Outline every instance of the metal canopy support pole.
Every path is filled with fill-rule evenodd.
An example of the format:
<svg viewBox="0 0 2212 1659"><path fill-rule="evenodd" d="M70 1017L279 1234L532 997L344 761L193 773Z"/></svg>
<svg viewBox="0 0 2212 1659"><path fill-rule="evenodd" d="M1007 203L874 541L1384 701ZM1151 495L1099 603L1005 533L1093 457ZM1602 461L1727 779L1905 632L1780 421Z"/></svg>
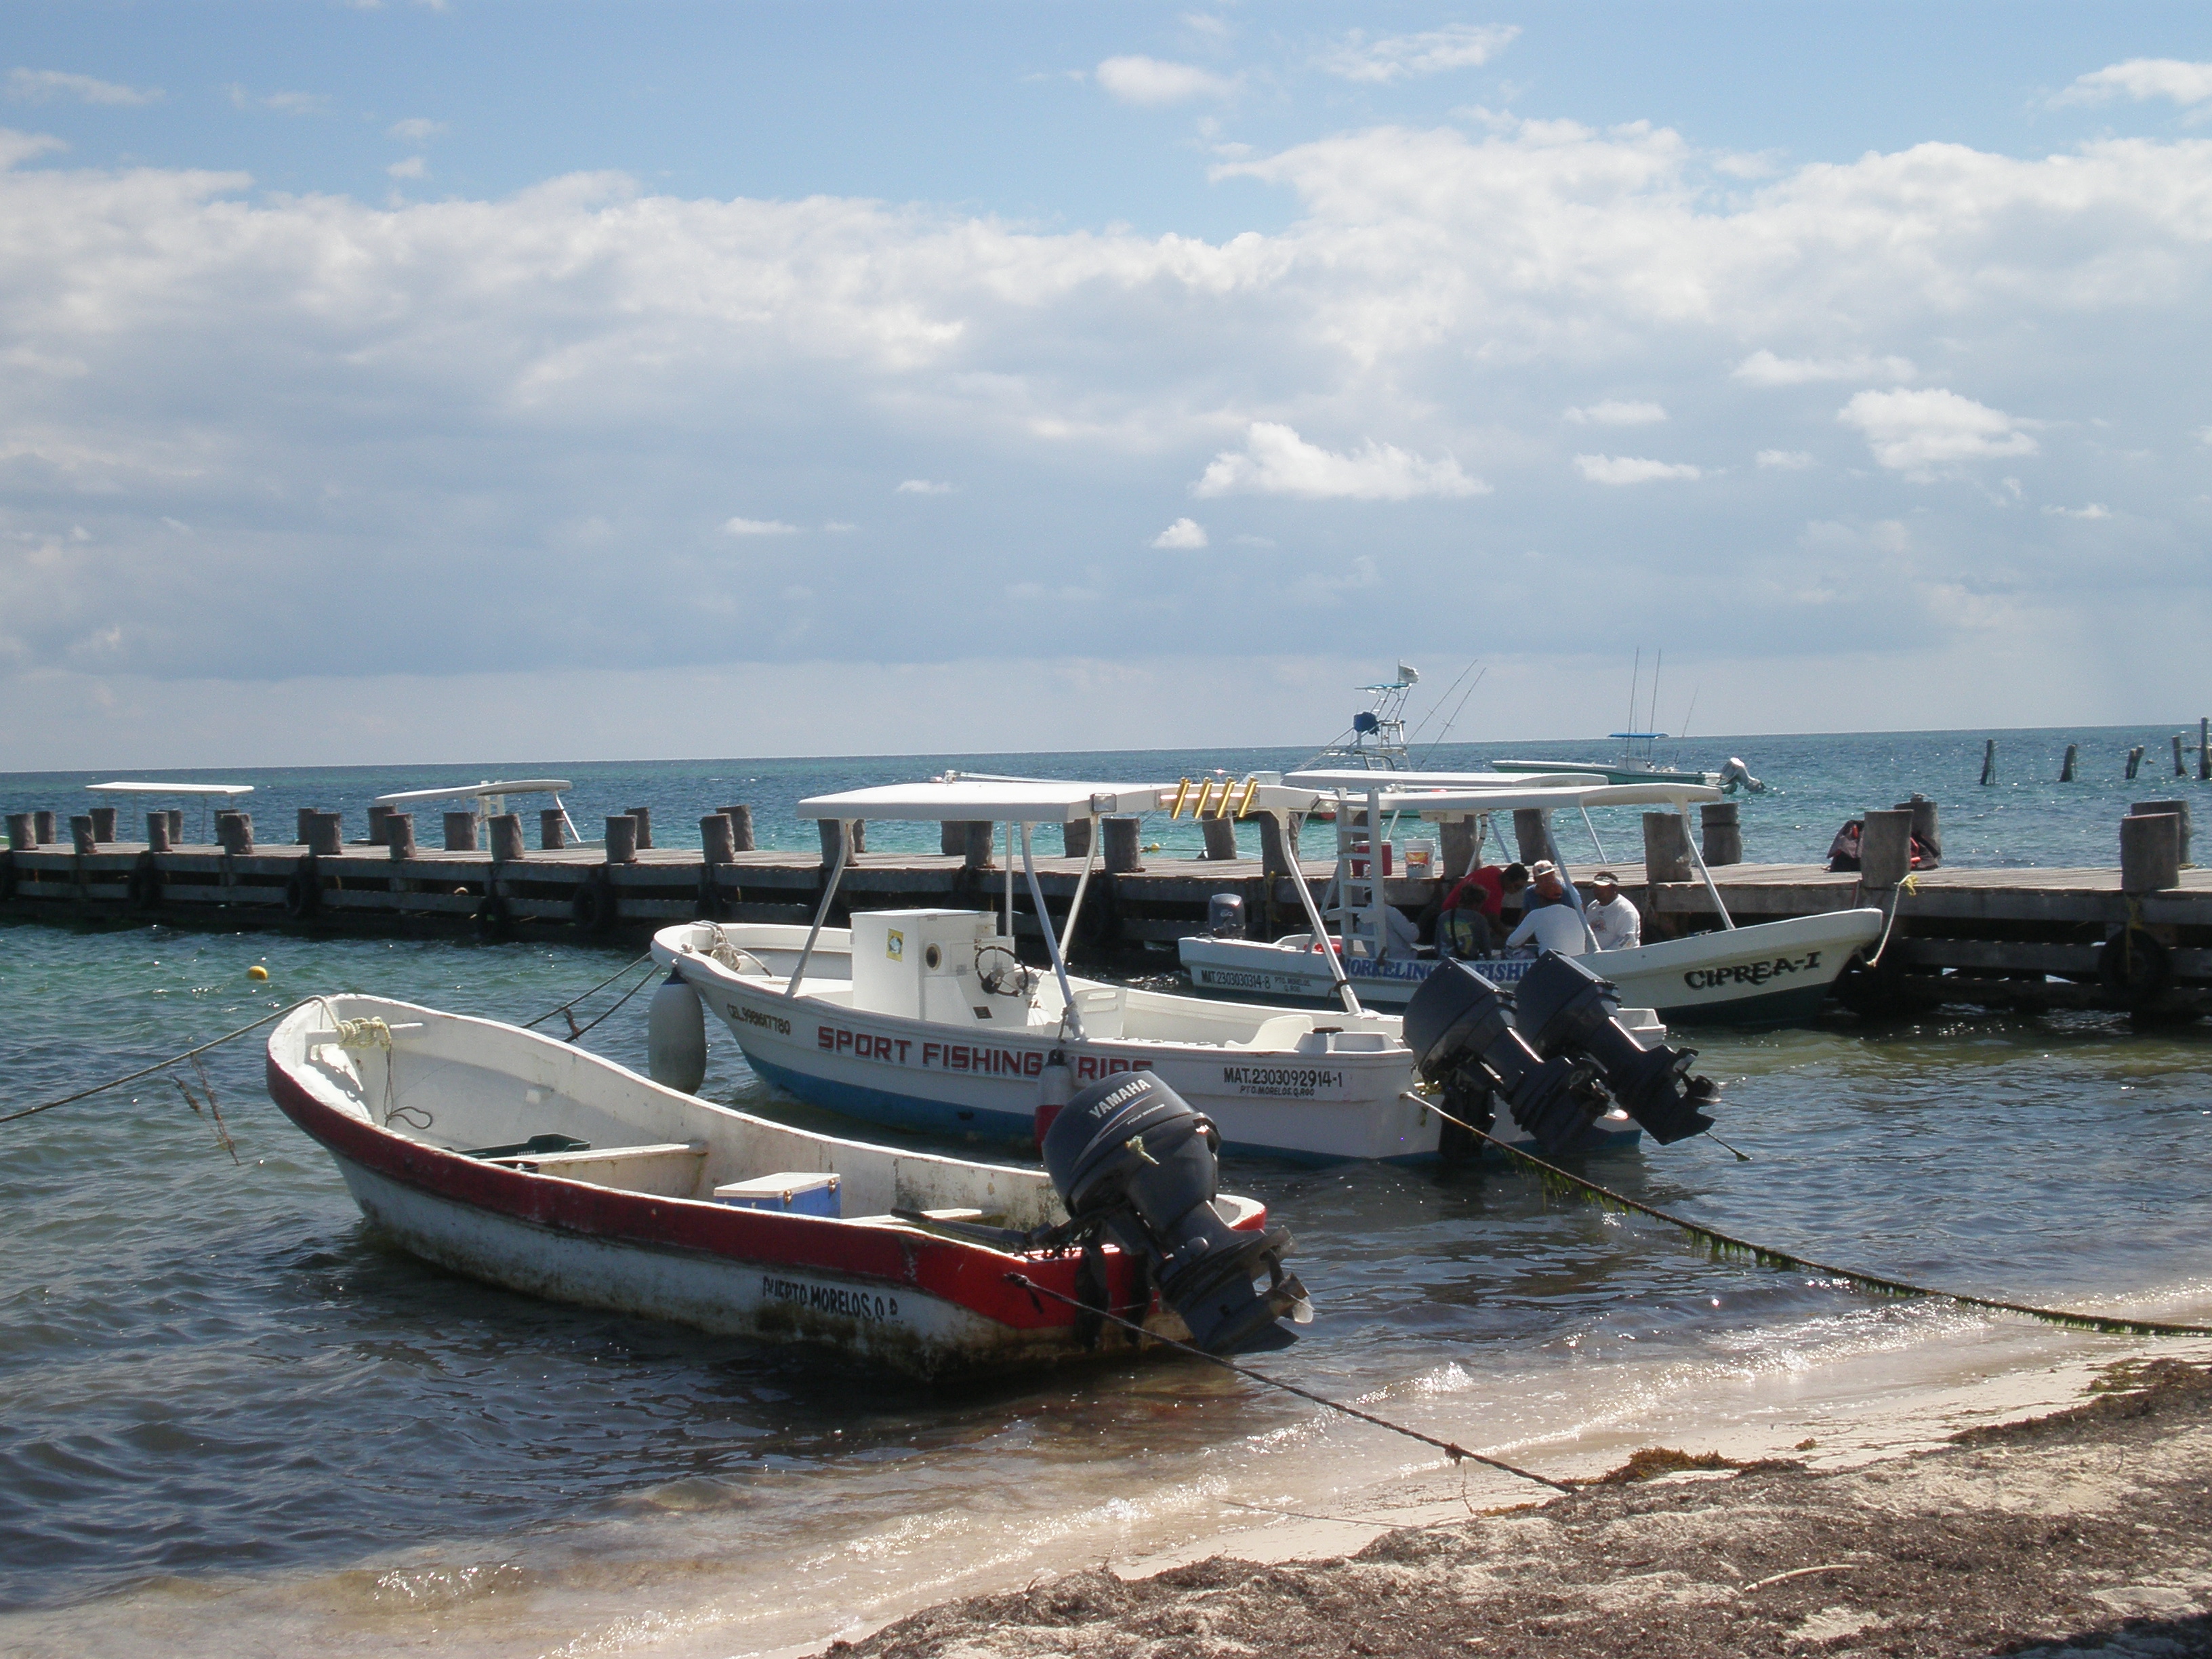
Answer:
<svg viewBox="0 0 2212 1659"><path fill-rule="evenodd" d="M1596 850L1599 864L1603 865L1608 861L1595 825L1589 817L1586 805L1579 805L1581 815Z"/></svg>
<svg viewBox="0 0 2212 1659"><path fill-rule="evenodd" d="M1687 801L1686 797L1677 797L1675 802L1679 816L1683 819L1685 826L1685 840L1689 848L1692 857L1726 930L1734 930L1736 927L1703 859L1697 836L1690 832L1686 815Z"/></svg>
<svg viewBox="0 0 2212 1659"><path fill-rule="evenodd" d="M1006 825L1006 873L1003 907L1004 934L1011 942L1014 937L1013 917L1014 876L1014 824L1010 819ZM1022 827L1025 840L1029 826L1025 822Z"/></svg>
<svg viewBox="0 0 2212 1659"><path fill-rule="evenodd" d="M1092 831L1085 863L1059 942L1059 952L1064 957L1069 949L1091 873L1103 835L1095 814L1091 820Z"/></svg>
<svg viewBox="0 0 2212 1659"><path fill-rule="evenodd" d="M848 826L840 820L836 852L830 878L820 902L799 959L787 983L785 997L796 997L846 866L851 838Z"/></svg>
<svg viewBox="0 0 2212 1659"><path fill-rule="evenodd" d="M1384 840L1380 805L1382 792L1379 787L1370 790L1367 799L1366 816L1369 828L1369 902L1367 907L1367 921L1372 935L1373 960L1379 966L1387 953L1389 934L1384 914L1388 903L1383 863Z"/></svg>
<svg viewBox="0 0 2212 1659"><path fill-rule="evenodd" d="M554 792L553 798L556 808L560 811L572 845L580 845L584 839L570 817L558 792Z"/></svg>
<svg viewBox="0 0 2212 1659"><path fill-rule="evenodd" d="M1358 1018L1365 1012L1350 983L1336 951L1331 948L1329 938L1297 860L1292 857L1291 876L1316 943L1331 970L1334 987L1347 1012ZM1292 845L1285 823L1284 836L1285 846Z"/></svg>
<svg viewBox="0 0 2212 1659"><path fill-rule="evenodd" d="M1064 1000L1062 1027L1073 1041L1080 1042L1085 1037L1060 946L1050 925L1049 917L1034 866L1031 824L1024 820L1020 826L1022 862L1029 891Z"/></svg>

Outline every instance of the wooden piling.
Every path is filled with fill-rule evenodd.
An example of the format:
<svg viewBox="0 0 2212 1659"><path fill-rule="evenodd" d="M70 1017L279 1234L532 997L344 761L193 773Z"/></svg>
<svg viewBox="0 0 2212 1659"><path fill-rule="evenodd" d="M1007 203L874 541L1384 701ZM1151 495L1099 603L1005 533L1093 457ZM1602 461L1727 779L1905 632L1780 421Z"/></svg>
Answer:
<svg viewBox="0 0 2212 1659"><path fill-rule="evenodd" d="M56 815L52 811L41 810L34 811L33 815L35 840L39 845L47 845L55 843L57 834Z"/></svg>
<svg viewBox="0 0 2212 1659"><path fill-rule="evenodd" d="M472 810L455 811L442 813L444 843L447 851L473 852L478 850L477 817Z"/></svg>
<svg viewBox="0 0 2212 1659"><path fill-rule="evenodd" d="M994 860L995 826L992 822L969 822L962 823L962 842L959 848L967 868L978 871L988 871L996 867Z"/></svg>
<svg viewBox="0 0 2212 1659"><path fill-rule="evenodd" d="M171 836L169 815L166 811L153 811L147 814L148 849L155 854L169 852L174 843Z"/></svg>
<svg viewBox="0 0 2212 1659"><path fill-rule="evenodd" d="M2212 717L2201 717L2199 730L2199 760L2197 777L2201 781L2212 781Z"/></svg>
<svg viewBox="0 0 2212 1659"><path fill-rule="evenodd" d="M566 820L562 809L547 808L540 810L541 849L550 851L562 850L566 845Z"/></svg>
<svg viewBox="0 0 2212 1659"><path fill-rule="evenodd" d="M964 822L946 820L940 823L940 854L945 855L963 855L967 847L968 826Z"/></svg>
<svg viewBox="0 0 2212 1659"><path fill-rule="evenodd" d="M295 811L295 843L303 846L310 845L313 823L319 815L317 809L312 806L301 806Z"/></svg>
<svg viewBox="0 0 2212 1659"><path fill-rule="evenodd" d="M2174 733L2172 739L2173 775L2178 778L2186 777L2187 774L2185 754L2185 741L2182 733Z"/></svg>
<svg viewBox="0 0 2212 1659"><path fill-rule="evenodd" d="M30 813L7 814L6 824L9 851L31 851L36 847L35 830L33 817Z"/></svg>
<svg viewBox="0 0 2212 1659"><path fill-rule="evenodd" d="M384 842L393 861L412 859L417 854L413 814L387 811L382 823Z"/></svg>
<svg viewBox="0 0 2212 1659"><path fill-rule="evenodd" d="M181 807L167 809L164 815L167 823L169 842L172 846L180 846L184 844L184 831L183 828L184 811Z"/></svg>
<svg viewBox="0 0 2212 1659"><path fill-rule="evenodd" d="M1139 833L1142 820L1134 815L1106 817L1102 820L1104 829L1104 866L1108 872L1117 874L1140 872L1143 868L1139 855Z"/></svg>
<svg viewBox="0 0 2212 1659"><path fill-rule="evenodd" d="M1443 821L1439 826L1439 855L1442 874L1455 880L1464 875L1473 867L1475 853L1474 823L1472 816Z"/></svg>
<svg viewBox="0 0 2212 1659"><path fill-rule="evenodd" d="M845 825L838 820L824 818L817 820L823 864L826 867L836 859L841 848L845 848L849 857L850 843Z"/></svg>
<svg viewBox="0 0 2212 1659"><path fill-rule="evenodd" d="M1942 844L1937 803L1916 791L1908 801L1895 804L1895 810L1909 811L1911 815L1911 834L1924 851L1929 861L1924 867L1933 867L1942 859Z"/></svg>
<svg viewBox="0 0 2212 1659"><path fill-rule="evenodd" d="M1868 811L1864 814L1861 845L1861 881L1866 888L1884 890L1895 887L1911 872L1911 844L1913 812L1909 809Z"/></svg>
<svg viewBox="0 0 2212 1659"><path fill-rule="evenodd" d="M2136 781L2141 763L2146 751L2144 745L2135 745L2130 750L2127 757L2124 776L2126 781Z"/></svg>
<svg viewBox="0 0 2212 1659"><path fill-rule="evenodd" d="M1514 825L1517 853L1520 861L1531 865L1539 860L1551 859L1550 840L1544 820L1544 812L1537 809L1520 809L1514 811Z"/></svg>
<svg viewBox="0 0 2212 1659"><path fill-rule="evenodd" d="M520 814L509 812L492 816L488 820L489 849L495 864L515 862L524 858L526 850L523 824Z"/></svg>
<svg viewBox="0 0 2212 1659"><path fill-rule="evenodd" d="M389 845L386 830L387 820L393 815L392 809L386 805L372 804L368 809L368 830L367 841L368 845Z"/></svg>
<svg viewBox="0 0 2212 1659"><path fill-rule="evenodd" d="M234 856L249 855L255 850L251 814L225 811L216 815L218 842L224 851Z"/></svg>
<svg viewBox="0 0 2212 1659"><path fill-rule="evenodd" d="M732 849L736 852L749 852L756 850L751 811L750 805L738 804L719 808L720 814L728 819L731 824Z"/></svg>
<svg viewBox="0 0 2212 1659"><path fill-rule="evenodd" d="M2190 803L2186 799L2137 802L2131 805L2129 814L2144 816L2170 814L2178 818L2178 858L2180 867L2192 867L2192 823Z"/></svg>
<svg viewBox="0 0 2212 1659"><path fill-rule="evenodd" d="M2179 817L2172 813L2131 813L2120 821L2121 890L2130 896L2164 890L2179 885Z"/></svg>
<svg viewBox="0 0 2212 1659"><path fill-rule="evenodd" d="M1739 804L1732 801L1705 804L1700 810L1701 843L1704 860L1708 867L1739 864L1744 860Z"/></svg>
<svg viewBox="0 0 2212 1659"><path fill-rule="evenodd" d="M1063 855L1071 858L1087 858L1091 854L1093 838L1093 825L1090 819L1073 819L1062 824Z"/></svg>
<svg viewBox="0 0 2212 1659"><path fill-rule="evenodd" d="M636 861L638 826L635 817L628 814L606 815L605 842L605 861L608 865L629 864Z"/></svg>
<svg viewBox="0 0 2212 1659"><path fill-rule="evenodd" d="M112 806L96 806L90 809L89 815L95 842L112 843L116 842L117 809Z"/></svg>
<svg viewBox="0 0 2212 1659"><path fill-rule="evenodd" d="M1984 757L1979 781L1981 787L1990 787L1995 780L1996 748L1996 741L1993 738L1986 740Z"/></svg>
<svg viewBox="0 0 2212 1659"><path fill-rule="evenodd" d="M89 855L96 850L97 843L93 820L89 814L71 816L70 822L73 849L78 855Z"/></svg>
<svg viewBox="0 0 2212 1659"><path fill-rule="evenodd" d="M1647 883L1686 882L1692 877L1686 820L1678 813L1664 811L1642 814ZM1530 861L1524 852L1523 862Z"/></svg>
<svg viewBox="0 0 2212 1659"><path fill-rule="evenodd" d="M1206 859L1218 860L1235 860L1238 855L1234 822L1225 817L1209 817L1202 821Z"/></svg>
<svg viewBox="0 0 2212 1659"><path fill-rule="evenodd" d="M2078 744L2069 743L2066 747L2058 782L2069 783L2075 781L2076 767L2078 754Z"/></svg>
<svg viewBox="0 0 2212 1659"><path fill-rule="evenodd" d="M726 811L719 811L702 817L700 823L703 862L709 866L728 865L734 861L734 831L732 821Z"/></svg>
<svg viewBox="0 0 2212 1659"><path fill-rule="evenodd" d="M343 853L343 824L342 813L316 811L308 814L303 840L310 853L319 857L336 857Z"/></svg>
<svg viewBox="0 0 2212 1659"><path fill-rule="evenodd" d="M651 814L649 806L638 805L627 809L625 816L633 818L635 827L635 850L650 850L653 845L651 826Z"/></svg>
<svg viewBox="0 0 2212 1659"><path fill-rule="evenodd" d="M1263 872L1267 878L1298 876L1299 821L1295 817L1285 818L1271 811L1259 816Z"/></svg>

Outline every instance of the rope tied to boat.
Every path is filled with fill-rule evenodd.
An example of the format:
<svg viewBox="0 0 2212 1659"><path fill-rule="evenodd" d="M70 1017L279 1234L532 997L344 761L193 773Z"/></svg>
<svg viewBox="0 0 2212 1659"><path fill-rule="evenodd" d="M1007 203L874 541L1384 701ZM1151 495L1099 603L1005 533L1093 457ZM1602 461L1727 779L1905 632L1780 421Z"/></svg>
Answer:
<svg viewBox="0 0 2212 1659"><path fill-rule="evenodd" d="M1549 1188L1567 1191L1620 1212L1638 1213L1675 1227L1706 1247L1712 1255L1748 1259L1758 1266L1819 1273L1883 1296L1944 1300L1964 1305L2014 1314L2065 1327L2113 1334L2212 1337L2212 1327L2130 1318L2042 1307L1933 1287L1826 1263L1744 1239L1668 1212L1574 1174L1442 1110L1434 1101L1407 1090L1400 1097L1415 1103L1534 1170Z"/></svg>
<svg viewBox="0 0 2212 1659"><path fill-rule="evenodd" d="M392 1047L392 1035L390 1026L382 1018L373 1016L350 1020L333 1017L332 1024L337 1045L344 1049L364 1050L379 1048L389 1053Z"/></svg>
<svg viewBox="0 0 2212 1659"><path fill-rule="evenodd" d="M1573 1485L1552 1479L1334 1400L1302 1387L1260 1372L1192 1345L1151 1331L1141 1324L1038 1283L1018 1271L1005 1274L1005 1282L1028 1291L1033 1298L1045 1296L1087 1315L1098 1316L1148 1340L1219 1366L1254 1382L1296 1395L1327 1408L1443 1451L1451 1462L1472 1462L1565 1493L1575 1491Z"/></svg>

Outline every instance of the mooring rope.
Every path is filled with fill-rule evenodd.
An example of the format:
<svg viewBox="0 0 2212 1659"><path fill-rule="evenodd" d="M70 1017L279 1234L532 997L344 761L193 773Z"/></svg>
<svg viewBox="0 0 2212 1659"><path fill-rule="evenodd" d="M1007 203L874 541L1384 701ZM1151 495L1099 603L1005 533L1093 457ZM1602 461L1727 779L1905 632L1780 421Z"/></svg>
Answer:
<svg viewBox="0 0 2212 1659"><path fill-rule="evenodd" d="M1333 1400L1295 1384L1259 1372L1191 1345L1153 1333L1141 1325L1037 1283L1017 1271L1005 1275L1006 1282L1037 1295L1046 1296L1081 1311L1100 1316L1140 1336L1224 1368L1255 1382L1297 1395L1339 1413L1442 1450L1453 1462L1470 1461L1565 1493L1577 1490L1572 1485L1551 1479Z"/></svg>
<svg viewBox="0 0 2212 1659"><path fill-rule="evenodd" d="M201 1054L271 1023L319 998L304 999L225 1035L130 1073L52 1101L1 1116L0 1124L15 1121L102 1093L161 1072L169 1066Z"/></svg>
<svg viewBox="0 0 2212 1659"><path fill-rule="evenodd" d="M523 1029L534 1029L556 1015L564 1012L621 977L640 964L651 959L652 954L649 951L638 957L635 958L591 988L532 1019L524 1023Z"/></svg>
<svg viewBox="0 0 2212 1659"><path fill-rule="evenodd" d="M1672 1214L1579 1176L1441 1110L1433 1101L1408 1091L1401 1095L1536 1170L1547 1186L1563 1188L1607 1206L1650 1217L1678 1229L1705 1245L1713 1255L1746 1257L1760 1266L1809 1272L1840 1279L1881 1295L1942 1299L1966 1305L2015 1314L2060 1325L2110 1334L2171 1336L2212 1336L2212 1327L2136 1319L2040 1307L1924 1285L1826 1263L1743 1239Z"/></svg>
<svg viewBox="0 0 2212 1659"><path fill-rule="evenodd" d="M656 963L640 980L605 1011L590 1021L578 1028L571 1017L572 1031L565 1040L572 1043L579 1042L582 1036L616 1012L657 975L659 970Z"/></svg>

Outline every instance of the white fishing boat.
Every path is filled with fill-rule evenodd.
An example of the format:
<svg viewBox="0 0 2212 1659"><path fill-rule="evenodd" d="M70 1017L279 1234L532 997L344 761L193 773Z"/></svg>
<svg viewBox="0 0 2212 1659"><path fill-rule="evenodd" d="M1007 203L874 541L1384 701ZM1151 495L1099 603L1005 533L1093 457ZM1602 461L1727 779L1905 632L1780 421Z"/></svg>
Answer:
<svg viewBox="0 0 2212 1659"><path fill-rule="evenodd" d="M505 813L507 796L548 794L565 828L568 843L575 846L599 845L597 842L586 842L569 816L562 797L574 788L572 781L555 779L483 780L475 785L456 785L389 793L374 798L373 805L396 811L410 811L416 806L452 800L470 800L480 825L486 817Z"/></svg>
<svg viewBox="0 0 2212 1659"><path fill-rule="evenodd" d="M367 1219L411 1254L460 1273L525 1293L767 1341L816 1345L925 1377L1051 1364L1127 1351L1128 1340L1098 1317L1109 1310L1162 1336L1225 1351L1272 1339L1277 1317L1309 1318L1303 1287L1280 1270L1290 1243L1255 1200L1218 1194L1202 1121L1171 1099L1078 1098L1046 1152L1050 1171L987 1164L840 1139L762 1119L663 1087L574 1046L512 1026L374 997L339 996L306 1002L276 1025L267 1042L267 1085L281 1109L330 1153Z"/></svg>
<svg viewBox="0 0 2212 1659"><path fill-rule="evenodd" d="M1686 817L1689 805L1720 798L1712 786L1662 782L1599 785L1547 777L1500 788L1495 777L1481 774L1402 773L1377 777L1358 771L1314 771L1285 777L1285 788L1312 787L1316 806L1334 811L1340 865L1328 918L1335 923L1269 941L1194 935L1179 942L1179 957L1194 987L1219 994L1322 1003L1334 1000L1340 971L1370 1006L1402 1008L1438 963L1396 938L1381 882L1369 874L1377 858L1363 822L1385 827L1395 818L1469 823L1472 851L1462 868L1443 872L1449 881L1480 866L1494 814L1532 811L1540 815L1547 854L1565 867L1550 823L1553 813L1571 809L1583 818L1601 860L1605 854L1589 811L1607 807L1668 807ZM1802 1023L1815 1015L1836 976L1882 929L1882 913L1871 906L1742 927L1735 924L1686 826L1691 858L1723 924L1716 930L1586 957L1587 963L1615 985L1625 1008L1652 1010L1656 1023L1772 1026ZM1479 962L1485 976L1504 988L1516 984L1535 958L1533 952Z"/></svg>

